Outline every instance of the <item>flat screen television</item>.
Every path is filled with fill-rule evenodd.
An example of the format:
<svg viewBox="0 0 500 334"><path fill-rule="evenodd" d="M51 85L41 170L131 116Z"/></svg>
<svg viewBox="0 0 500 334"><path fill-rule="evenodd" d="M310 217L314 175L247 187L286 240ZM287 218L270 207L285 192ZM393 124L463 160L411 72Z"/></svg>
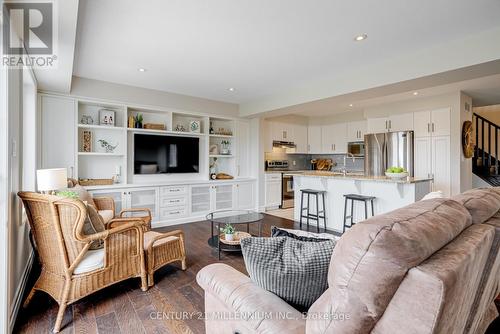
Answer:
<svg viewBox="0 0 500 334"><path fill-rule="evenodd" d="M178 173L199 173L199 138L193 137L167 136L161 135L139 134L134 134L134 174L155 174Z"/></svg>

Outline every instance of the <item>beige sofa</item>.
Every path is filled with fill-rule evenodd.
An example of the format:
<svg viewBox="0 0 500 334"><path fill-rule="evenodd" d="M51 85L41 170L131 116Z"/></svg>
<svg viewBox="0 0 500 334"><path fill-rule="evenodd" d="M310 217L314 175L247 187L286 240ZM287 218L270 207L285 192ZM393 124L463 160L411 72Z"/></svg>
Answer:
<svg viewBox="0 0 500 334"><path fill-rule="evenodd" d="M498 314L493 301L500 292L500 259L499 254L500 232L500 188L472 190L450 199L433 199L419 202L386 214L376 216L355 226L342 236L334 249L328 275L329 288L309 309L305 317L277 296L258 287L247 276L224 264L213 264L201 269L196 280L205 291L206 333L332 333L337 334L390 333L482 333Z"/></svg>

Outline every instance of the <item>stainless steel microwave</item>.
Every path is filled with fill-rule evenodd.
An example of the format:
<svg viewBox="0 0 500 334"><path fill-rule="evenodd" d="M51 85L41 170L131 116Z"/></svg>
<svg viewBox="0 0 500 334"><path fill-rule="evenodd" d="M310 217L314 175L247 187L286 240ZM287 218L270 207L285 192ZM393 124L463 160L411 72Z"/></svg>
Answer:
<svg viewBox="0 0 500 334"><path fill-rule="evenodd" d="M360 142L349 142L348 145L348 153L352 154L352 155L360 157L364 157L365 155L365 143L362 141L358 141Z"/></svg>

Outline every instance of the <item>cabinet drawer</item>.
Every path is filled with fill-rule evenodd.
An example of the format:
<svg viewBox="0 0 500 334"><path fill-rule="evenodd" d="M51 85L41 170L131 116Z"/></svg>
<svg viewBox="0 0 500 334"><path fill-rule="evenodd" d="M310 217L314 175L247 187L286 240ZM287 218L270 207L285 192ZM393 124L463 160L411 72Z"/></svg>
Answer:
<svg viewBox="0 0 500 334"><path fill-rule="evenodd" d="M173 207L171 208L161 208L160 211L160 215L161 219L181 218L187 215L187 208L185 207Z"/></svg>
<svg viewBox="0 0 500 334"><path fill-rule="evenodd" d="M160 195L163 196L169 196L173 195L186 194L187 192L187 186L171 186L167 187L164 187L160 188Z"/></svg>
<svg viewBox="0 0 500 334"><path fill-rule="evenodd" d="M185 205L187 202L187 197L185 196L181 196L183 197L162 197L160 200L160 207L165 207L176 206Z"/></svg>

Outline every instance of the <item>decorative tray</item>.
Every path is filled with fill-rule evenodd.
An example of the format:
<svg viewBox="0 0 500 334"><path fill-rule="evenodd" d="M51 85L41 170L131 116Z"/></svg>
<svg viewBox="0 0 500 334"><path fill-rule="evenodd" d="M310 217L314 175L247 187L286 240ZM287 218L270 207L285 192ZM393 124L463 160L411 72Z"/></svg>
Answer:
<svg viewBox="0 0 500 334"><path fill-rule="evenodd" d="M220 234L219 239L220 237L220 242L225 244L232 245L238 245L240 244L240 240L246 238L251 237L251 235L249 233L240 231L236 231L234 236L234 240L230 241L229 241L225 239L225 235L224 233Z"/></svg>

